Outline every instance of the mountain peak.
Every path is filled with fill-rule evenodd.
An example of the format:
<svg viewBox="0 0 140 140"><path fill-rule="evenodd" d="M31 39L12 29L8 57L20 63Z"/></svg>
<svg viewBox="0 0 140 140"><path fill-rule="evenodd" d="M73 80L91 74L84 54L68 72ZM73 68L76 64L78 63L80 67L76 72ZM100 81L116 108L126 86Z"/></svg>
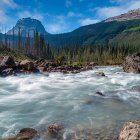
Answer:
<svg viewBox="0 0 140 140"><path fill-rule="evenodd" d="M9 30L7 34L10 35L12 35L13 34L13 30L14 30L14 34L16 35L18 35L19 27L20 29L21 35L25 37L25 35L26 37L29 31L31 37L33 37L34 33L34 31L38 31L37 32L45 34L45 35L48 34L45 29L41 22L40 21L36 19L33 19L30 17L26 18L23 18L18 20L15 26L16 27L14 27L10 30Z"/></svg>
<svg viewBox="0 0 140 140"><path fill-rule="evenodd" d="M132 10L124 14L121 14L121 15L109 18L103 22L107 22L118 21L124 21L131 20L140 19L140 8L138 9Z"/></svg>

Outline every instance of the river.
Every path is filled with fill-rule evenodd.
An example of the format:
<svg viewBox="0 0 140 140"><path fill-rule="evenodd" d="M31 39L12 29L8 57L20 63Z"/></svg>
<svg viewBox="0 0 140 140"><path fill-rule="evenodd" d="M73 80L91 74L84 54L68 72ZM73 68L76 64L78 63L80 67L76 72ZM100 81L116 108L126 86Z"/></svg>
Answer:
<svg viewBox="0 0 140 140"><path fill-rule="evenodd" d="M17 133L21 129L27 127L31 127L41 132L45 128L50 124L57 122L63 124L64 128L64 133L73 132L79 138L84 137L76 133L80 130L92 130L101 132L107 130L112 130L112 133L119 132L121 127L124 122L131 120L135 120L140 119L140 91L132 89L135 86L140 86L140 75L138 74L124 73L121 67L115 66L108 66L104 67L97 67L93 70L88 71L77 74L73 74L51 73L23 75L13 76L8 77L4 78L0 78L0 137L3 138ZM105 77L97 76L95 72L104 72L106 76ZM97 92L101 92L106 96L101 96L95 93ZM116 129L114 132L114 128Z"/></svg>

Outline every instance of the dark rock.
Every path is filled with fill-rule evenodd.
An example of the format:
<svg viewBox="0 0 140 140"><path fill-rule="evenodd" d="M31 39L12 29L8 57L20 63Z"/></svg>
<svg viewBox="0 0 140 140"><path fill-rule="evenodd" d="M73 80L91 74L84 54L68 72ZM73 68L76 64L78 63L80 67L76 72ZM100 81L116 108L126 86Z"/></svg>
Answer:
<svg viewBox="0 0 140 140"><path fill-rule="evenodd" d="M52 135L57 135L59 131L63 128L62 125L58 124L59 123L55 123L51 125L47 128L47 132Z"/></svg>
<svg viewBox="0 0 140 140"><path fill-rule="evenodd" d="M47 72L48 70L48 68L46 67L37 67L37 69L41 72Z"/></svg>
<svg viewBox="0 0 140 140"><path fill-rule="evenodd" d="M125 123L123 127L119 136L119 139L117 140L140 140L140 121L132 121Z"/></svg>
<svg viewBox="0 0 140 140"><path fill-rule="evenodd" d="M1 64L1 66L3 66L7 68L12 68L16 67L16 66L15 62L13 58L9 56L5 56L2 61Z"/></svg>
<svg viewBox="0 0 140 140"><path fill-rule="evenodd" d="M8 68L4 70L0 73L1 76L6 77L4 76L16 75L16 73L13 68Z"/></svg>
<svg viewBox="0 0 140 140"><path fill-rule="evenodd" d="M28 60L25 60L21 62L20 65L24 70L30 71L34 70L34 63Z"/></svg>
<svg viewBox="0 0 140 140"><path fill-rule="evenodd" d="M103 72L99 72L95 74L98 76L102 76L105 77L105 74Z"/></svg>
<svg viewBox="0 0 140 140"><path fill-rule="evenodd" d="M97 95L102 96L106 96L104 94L100 92L96 92Z"/></svg>
<svg viewBox="0 0 140 140"><path fill-rule="evenodd" d="M38 133L35 129L31 128L25 128L21 130L20 131L17 135L16 138L16 140L30 140L34 137L38 136Z"/></svg>
<svg viewBox="0 0 140 140"><path fill-rule="evenodd" d="M65 70L62 70L62 73L67 74L69 74L69 71Z"/></svg>
<svg viewBox="0 0 140 140"><path fill-rule="evenodd" d="M71 73L75 74L80 73L80 70L75 70L71 71Z"/></svg>
<svg viewBox="0 0 140 140"><path fill-rule="evenodd" d="M123 68L125 72L132 73L140 73L140 53L135 53L137 54L134 54L130 56L126 57L125 62L123 64Z"/></svg>
<svg viewBox="0 0 140 140"><path fill-rule="evenodd" d="M34 129L32 128L25 128L21 130L20 131L16 136L11 136L13 137L6 138L6 140L32 140L32 138L37 137L39 136L38 132Z"/></svg>

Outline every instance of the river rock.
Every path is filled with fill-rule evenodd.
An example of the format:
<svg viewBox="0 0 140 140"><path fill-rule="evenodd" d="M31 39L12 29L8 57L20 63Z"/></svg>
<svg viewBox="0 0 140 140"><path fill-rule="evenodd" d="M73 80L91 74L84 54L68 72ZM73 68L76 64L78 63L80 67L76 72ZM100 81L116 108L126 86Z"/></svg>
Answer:
<svg viewBox="0 0 140 140"><path fill-rule="evenodd" d="M105 77L105 74L102 72L97 72L96 74L97 76L101 76Z"/></svg>
<svg viewBox="0 0 140 140"><path fill-rule="evenodd" d="M47 72L48 70L48 68L46 67L37 67L37 69L41 72Z"/></svg>
<svg viewBox="0 0 140 140"><path fill-rule="evenodd" d="M20 131L17 135L16 138L16 140L31 140L33 137L38 136L38 133L35 129L31 128L25 128L21 130Z"/></svg>
<svg viewBox="0 0 140 140"><path fill-rule="evenodd" d="M134 54L130 56L126 57L125 62L123 64L123 68L125 72L132 73L140 73L140 52L135 54Z"/></svg>
<svg viewBox="0 0 140 140"><path fill-rule="evenodd" d="M13 58L9 56L5 56L2 61L1 64L1 66L8 67L6 68L11 68L16 67L16 66L15 62Z"/></svg>
<svg viewBox="0 0 140 140"><path fill-rule="evenodd" d="M125 123L123 127L119 136L119 140L140 140L140 121L131 121L126 123Z"/></svg>
<svg viewBox="0 0 140 140"><path fill-rule="evenodd" d="M55 123L51 125L46 129L49 134L53 135L57 135L59 131L63 128L62 125L58 124L59 123Z"/></svg>
<svg viewBox="0 0 140 140"><path fill-rule="evenodd" d="M13 68L6 68L8 69L4 69L0 74L1 76L6 77L4 76L16 75L16 73Z"/></svg>
<svg viewBox="0 0 140 140"><path fill-rule="evenodd" d="M63 135L63 140L76 140L77 139L76 132L75 131L70 129L66 129L66 130Z"/></svg>
<svg viewBox="0 0 140 140"><path fill-rule="evenodd" d="M105 95L101 92L96 92L97 95L102 96L104 97Z"/></svg>
<svg viewBox="0 0 140 140"><path fill-rule="evenodd" d="M11 136L13 137L6 138L6 140L32 140L32 138L40 136L39 135L38 133L35 129L31 128L24 128L21 130L20 131L16 136Z"/></svg>
<svg viewBox="0 0 140 140"><path fill-rule="evenodd" d="M28 60L25 60L21 62L20 65L24 70L30 71L34 70L34 63Z"/></svg>

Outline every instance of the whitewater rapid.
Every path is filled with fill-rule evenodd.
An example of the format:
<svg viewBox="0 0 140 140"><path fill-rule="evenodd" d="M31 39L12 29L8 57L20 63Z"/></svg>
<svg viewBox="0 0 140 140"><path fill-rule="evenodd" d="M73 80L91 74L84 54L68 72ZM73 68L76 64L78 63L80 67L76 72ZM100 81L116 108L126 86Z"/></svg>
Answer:
<svg viewBox="0 0 140 140"><path fill-rule="evenodd" d="M79 128L100 129L105 126L112 127L121 127L124 122L130 120L136 120L140 119L140 91L132 89L135 86L140 86L140 75L138 74L124 73L121 67L111 66L109 67L98 67L93 70L88 71L77 74L73 74L51 73L23 75L13 76L8 77L4 78L0 78L0 137L6 137L10 135L16 134L19 130L26 127L30 127L34 128L39 131L43 130L45 128L50 124L54 122L62 123L67 130L75 130ZM104 72L107 77L96 76L96 72ZM96 92L101 92L105 95L104 97L96 95Z"/></svg>

